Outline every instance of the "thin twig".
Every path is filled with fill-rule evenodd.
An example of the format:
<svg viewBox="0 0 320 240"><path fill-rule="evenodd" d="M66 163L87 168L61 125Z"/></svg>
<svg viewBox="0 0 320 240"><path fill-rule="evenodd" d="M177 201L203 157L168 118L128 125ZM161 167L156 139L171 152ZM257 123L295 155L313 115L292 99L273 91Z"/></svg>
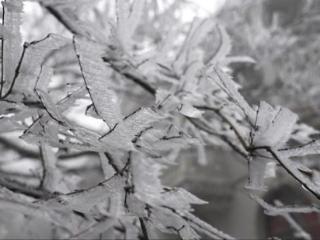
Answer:
<svg viewBox="0 0 320 240"><path fill-rule="evenodd" d="M262 207L267 211L267 214L272 216L284 214L299 213L303 214L310 213L320 213L320 208L316 206L287 206L287 205L283 207L284 206L274 206L268 203L260 197L256 195L252 194L249 196L253 199Z"/></svg>
<svg viewBox="0 0 320 240"><path fill-rule="evenodd" d="M150 240L147 230L146 226L145 225L144 221L142 217L139 217L139 220L143 236L143 240Z"/></svg>
<svg viewBox="0 0 320 240"><path fill-rule="evenodd" d="M52 198L55 194L52 193L48 191L41 189L41 190L16 181L6 178L0 177L0 185L14 192L23 194L33 198L40 199L45 199Z"/></svg>
<svg viewBox="0 0 320 240"><path fill-rule="evenodd" d="M213 131L209 128L207 126L203 126L193 119L188 117L185 118L197 128L211 135L219 137L222 140L232 149L240 155L247 161L248 161L248 154L247 154L239 148L233 143L225 136L221 134L217 133Z"/></svg>
<svg viewBox="0 0 320 240"><path fill-rule="evenodd" d="M220 116L222 120L226 122L234 132L240 142L244 148L245 149L249 148L246 142L235 125L234 125L229 118L224 115L221 111L221 109L211 107L207 106L193 106L196 108L202 110L207 110L215 112L218 116Z"/></svg>
<svg viewBox="0 0 320 240"><path fill-rule="evenodd" d="M315 184L304 176L300 171L292 166L289 159L283 158L277 153L277 150L269 146L258 146L260 147L255 147L251 149L253 150L264 149L269 152L286 171L295 179L301 184L313 195L319 200L320 200L320 187Z"/></svg>

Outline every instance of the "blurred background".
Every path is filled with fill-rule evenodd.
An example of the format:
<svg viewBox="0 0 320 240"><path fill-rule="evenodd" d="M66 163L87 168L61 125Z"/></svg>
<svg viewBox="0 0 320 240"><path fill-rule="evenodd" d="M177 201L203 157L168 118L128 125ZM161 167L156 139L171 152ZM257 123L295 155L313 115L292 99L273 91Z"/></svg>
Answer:
<svg viewBox="0 0 320 240"><path fill-rule="evenodd" d="M256 104L262 99L270 103L287 107L298 114L304 130L302 134L309 133L316 137L320 124L320 43L320 0L167 0L148 0L145 12L145 18L148 23L141 26L137 37L145 48L151 47L164 37L163 33L171 32L176 33L175 45L182 41L190 24L194 19L210 18L225 27L232 41L232 55L251 57L255 62L242 62L232 63L231 68L235 80L242 86L241 92L251 104ZM274 236L293 239L294 235L289 225L280 217L269 217L263 214L263 210L248 195L244 188L247 178L247 166L240 161L238 156L227 149L217 147L206 149L209 161L207 166L199 165L192 149L181 153L179 164L163 174L163 181L170 186L182 186L201 198L210 202L210 204L196 208L196 215L224 231L239 238L246 239L258 239ZM41 167L37 148L17 138L19 132L0 133L0 174L35 186L38 184ZM59 168L69 177L68 181L79 183L82 187L89 186L101 179L100 163L96 155L89 153L73 154L61 153L58 164ZM21 31L24 41L38 40L50 33L59 33L71 37L67 30L35 2L26 2L24 6L24 17ZM284 173L280 172L276 182L271 180L269 191L261 194L270 204L277 198L285 204L312 204L315 200ZM81 84L77 72L72 70L75 59L71 58L56 67L55 81L51 85L51 89L58 97L60 88L76 89ZM109 20L104 16L114 16L114 1L98 1L87 1L96 6L89 11L84 11L84 17L96 22ZM320 237L320 214L293 215L297 222L316 239ZM8 237L17 238L25 236L25 231L33 227L26 225L22 228L6 220L13 215L8 212L2 212L0 220L0 233L5 231ZM219 38L213 30L201 47L209 49L219 48ZM82 116L78 121L90 128L102 127L101 122ZM79 103L70 114L70 118L77 119L81 111L87 107L86 103ZM47 228L43 226L41 231L30 233L35 238L41 238L46 235ZM62 83L66 73L74 81L66 87ZM319 159L315 157L304 160L314 162L319 166ZM39 222L29 221L29 225L39 226ZM147 97L139 101L148 101Z"/></svg>

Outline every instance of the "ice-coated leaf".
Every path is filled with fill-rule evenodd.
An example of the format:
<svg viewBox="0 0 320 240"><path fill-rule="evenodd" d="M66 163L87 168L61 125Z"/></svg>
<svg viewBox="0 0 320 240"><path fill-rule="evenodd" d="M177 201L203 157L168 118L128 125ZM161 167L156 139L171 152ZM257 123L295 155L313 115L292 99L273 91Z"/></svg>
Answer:
<svg viewBox="0 0 320 240"><path fill-rule="evenodd" d="M131 37L132 37L140 22L142 17L145 5L145 1L147 0L134 0L132 5L130 15L128 19L128 23L130 23L130 27L128 28L127 26L127 31L129 31L128 35Z"/></svg>
<svg viewBox="0 0 320 240"><path fill-rule="evenodd" d="M177 69L181 68L183 65L185 61L186 56L192 52L204 39L207 35L213 29L215 25L215 21L213 19L209 18L202 21L201 22L198 18L194 20L187 36L181 48L176 60L175 65Z"/></svg>
<svg viewBox="0 0 320 240"><path fill-rule="evenodd" d="M172 93L168 91L162 89L158 89L156 93L156 104L158 109L161 109L162 112L167 113L173 111L178 111L183 115L192 118L199 118L203 115L203 111L199 110L192 106L191 101L192 103L192 99L188 99L187 97L180 99Z"/></svg>
<svg viewBox="0 0 320 240"><path fill-rule="evenodd" d="M182 211L189 211L192 209L191 206L193 204L198 204L196 205L203 204L207 204L207 202L200 199L194 195L182 188L165 188L165 190L162 195L162 204L168 206L169 206L174 209L178 209Z"/></svg>
<svg viewBox="0 0 320 240"><path fill-rule="evenodd" d="M166 233L170 233L177 234L183 238L181 239L190 240L200 239L200 237L192 228L189 223L184 220L183 217L174 214L171 210L172 209L153 208L152 213L150 217L151 223L152 221L153 226L162 232Z"/></svg>
<svg viewBox="0 0 320 240"><path fill-rule="evenodd" d="M87 1L89 0L24 0L22 1L33 2L38 2L42 4L49 5L69 5L73 4L74 5L88 3L90 1L91 3L91 0Z"/></svg>
<svg viewBox="0 0 320 240"><path fill-rule="evenodd" d="M166 113L174 110L179 106L180 102L178 98L172 93L169 91L162 89L158 89L156 93L156 104L158 109L164 109Z"/></svg>
<svg viewBox="0 0 320 240"><path fill-rule="evenodd" d="M320 132L313 127L309 125L299 122L294 126L294 128L292 134L291 133L291 138L297 142L305 143L313 140L312 136L319 133Z"/></svg>
<svg viewBox="0 0 320 240"><path fill-rule="evenodd" d="M109 160L106 156L105 153L101 152L99 152L100 162L101 162L101 166L105 179L107 179L114 175L116 173L114 169L113 170L110 164L109 165Z"/></svg>
<svg viewBox="0 0 320 240"><path fill-rule="evenodd" d="M251 161L249 163L249 180L247 186L246 184L246 188L250 190L265 191L266 189L265 182L266 174L268 163L269 162L271 162L266 159L260 157L256 157Z"/></svg>
<svg viewBox="0 0 320 240"><path fill-rule="evenodd" d="M267 103L262 101L259 106L257 114L256 127L257 130L253 133L253 144L256 146L277 146L279 147L288 141L294 126L298 118L296 114L292 112L288 109L282 107L274 108Z"/></svg>
<svg viewBox="0 0 320 240"><path fill-rule="evenodd" d="M154 198L159 198L163 187L161 183L160 177L162 173L163 166L156 162L152 159L145 159L139 153L139 157L134 158L132 162L132 170L133 178L135 189L135 194L139 199L144 201L150 204L154 203Z"/></svg>
<svg viewBox="0 0 320 240"><path fill-rule="evenodd" d="M48 59L53 52L57 50L70 43L70 41L65 38L55 34L50 34L43 39L39 41L32 42L28 44L25 44L23 54L22 61L18 69L18 75L15 81L14 89L19 93L22 89L25 94L33 94L34 89L39 75L41 71L41 67Z"/></svg>
<svg viewBox="0 0 320 240"><path fill-rule="evenodd" d="M75 210L81 212L89 212L93 207L102 202L107 202L108 197L112 197L112 195L119 193L119 189L123 189L124 185L124 180L118 176L114 176L104 181L99 184L88 189L80 190L71 193L59 195L59 196L44 202L43 203L44 205L49 207L53 209L64 209Z"/></svg>
<svg viewBox="0 0 320 240"><path fill-rule="evenodd" d="M65 0L67 1L61 0L39 0L43 6L61 22L68 30L74 34L82 36L87 38L92 39L101 43L106 43L109 36L105 34L91 22L82 20L77 16L77 12L81 11L83 9L87 9L93 4L94 0L89 1L85 0Z"/></svg>
<svg viewBox="0 0 320 240"><path fill-rule="evenodd" d="M131 141L144 130L149 127L155 122L160 120L160 116L152 110L148 108L139 108L132 113L128 115L121 121L112 129L107 133L101 137L101 142L108 142L108 144L112 145L117 148L129 150L129 149L134 150L133 145Z"/></svg>
<svg viewBox="0 0 320 240"><path fill-rule="evenodd" d="M249 63L254 64L257 62L254 59L248 56L231 56L233 57L229 57L224 61L228 66L231 63Z"/></svg>
<svg viewBox="0 0 320 240"><path fill-rule="evenodd" d="M36 112L32 110L27 108L23 105L18 104L9 102L1 101L0 104L0 133L9 132L17 130L24 130L25 128L26 127L18 122L23 122L27 117L35 113Z"/></svg>
<svg viewBox="0 0 320 240"><path fill-rule="evenodd" d="M130 15L130 3L129 1L121 0L117 0L116 3L117 25L119 29L121 29L123 32L128 26L125 25L129 22L127 21Z"/></svg>
<svg viewBox="0 0 320 240"><path fill-rule="evenodd" d="M40 74L36 83L35 91L37 94L40 100L44 106L46 110L52 118L59 122L64 122L64 119L62 115L55 104L51 99L48 93L47 92L48 86L52 76L53 76L53 71L50 67L42 66L40 72Z"/></svg>
<svg viewBox="0 0 320 240"><path fill-rule="evenodd" d="M0 38L4 40L7 40L5 39L9 40L9 39L14 37L11 33L4 25L0 25Z"/></svg>
<svg viewBox="0 0 320 240"><path fill-rule="evenodd" d="M320 154L320 140L314 140L304 145L297 147L290 148L286 149L281 149L279 150L279 154L284 157L298 157L303 156L316 154Z"/></svg>
<svg viewBox="0 0 320 240"><path fill-rule="evenodd" d="M31 199L21 194L18 194L11 191L3 187L0 190L0 203L1 201L0 208L3 209L10 210L18 212L23 213L30 216L40 217L42 219L48 219L48 214L42 209L37 208L37 206L35 206L31 203Z"/></svg>
<svg viewBox="0 0 320 240"><path fill-rule="evenodd" d="M130 37L127 33L129 32L127 30L129 26L128 24L128 20L130 13L130 5L129 1L122 0L118 0L116 1L117 25L117 31L118 37L120 40L123 46L126 46L126 44L130 43Z"/></svg>
<svg viewBox="0 0 320 240"><path fill-rule="evenodd" d="M188 41L187 49L188 48L190 48L191 49L197 46L208 36L209 32L213 30L215 26L216 23L214 19L210 18L207 18L200 22L199 25L195 26L194 30L191 34L187 41Z"/></svg>
<svg viewBox="0 0 320 240"><path fill-rule="evenodd" d="M12 132L13 131L20 130L24 130L25 128L24 126L17 123L10 118L0 118L0 133Z"/></svg>
<svg viewBox="0 0 320 240"><path fill-rule="evenodd" d="M65 193L69 191L68 187L66 185L63 181L63 177L61 172L57 167L57 158L51 147L46 143L42 141L40 146L43 165L43 177L42 186L47 190L53 192L61 192Z"/></svg>
<svg viewBox="0 0 320 240"><path fill-rule="evenodd" d="M254 123L256 113L255 112L244 98L239 92L236 84L232 79L230 75L229 75L221 69L215 67L213 72L211 76L210 76L219 87L236 103L248 118L250 122Z"/></svg>
<svg viewBox="0 0 320 240"><path fill-rule="evenodd" d="M180 109L180 112L184 115L188 117L195 118L199 118L201 117L203 112L193 107L191 104L187 103L183 103Z"/></svg>
<svg viewBox="0 0 320 240"><path fill-rule="evenodd" d="M164 206L160 208L152 208L150 220L156 228L163 232L167 232L177 234L184 239L200 239L200 237L196 232L200 232L211 239L234 239L233 237L219 230L199 219L190 213L182 212L173 208Z"/></svg>
<svg viewBox="0 0 320 240"><path fill-rule="evenodd" d="M130 1L122 0L118 0L116 1L117 25L117 32L119 40L121 41L122 47L126 49L126 50L130 50L132 43L132 39L133 35L139 24L142 16L145 4L145 0L134 0L132 6L130 6Z"/></svg>
<svg viewBox="0 0 320 240"><path fill-rule="evenodd" d="M70 238L74 239L93 239L97 236L98 236L107 231L111 228L116 224L116 220L112 218L106 217L106 218L92 224L88 227L87 227L83 230L75 234Z"/></svg>
<svg viewBox="0 0 320 240"><path fill-rule="evenodd" d="M138 145L141 147L140 150L144 150L159 159L161 156L165 156L162 160L166 162L169 160L166 155L162 155L165 153L171 152L171 151L185 148L189 147L196 142L194 139L180 131L174 127L171 127L172 131L168 132L163 132L163 127L154 127L147 130L143 134L139 139Z"/></svg>
<svg viewBox="0 0 320 240"><path fill-rule="evenodd" d="M201 144L197 144L196 146L198 154L198 161L200 165L207 165L208 163L207 153L206 152L205 145Z"/></svg>
<svg viewBox="0 0 320 240"><path fill-rule="evenodd" d="M2 2L3 8L3 22L2 33L10 37L3 38L2 43L2 64L3 64L1 85L3 83L1 94L2 96L6 94L10 89L12 84L15 77L15 72L20 60L21 55L22 51L22 40L20 31L20 27L22 19L21 14L23 9L23 5L22 1L18 0L7 0Z"/></svg>
<svg viewBox="0 0 320 240"><path fill-rule="evenodd" d="M105 51L105 46L99 44L85 39L80 37L75 37L74 42L75 48L78 56L79 62L84 79L92 100L96 110L100 117L107 123L110 128L113 128L122 118L119 100L117 96L108 83L109 79L107 79L108 73L108 69L106 65L103 61L101 57Z"/></svg>
<svg viewBox="0 0 320 240"><path fill-rule="evenodd" d="M313 170L312 177L312 181L316 184L314 185L320 186L320 172L316 170Z"/></svg>
<svg viewBox="0 0 320 240"><path fill-rule="evenodd" d="M216 228L205 222L193 215L189 213L186 213L184 217L187 223L191 225L193 229L197 230L197 231L202 233L211 238L216 239L235 239L235 238L227 234Z"/></svg>
<svg viewBox="0 0 320 240"><path fill-rule="evenodd" d="M133 224L132 225L132 221L126 221L122 224L124 224L126 230L125 237L126 240L135 239L139 239L139 231L138 227ZM153 239L155 238L152 238L150 235L151 239ZM148 232L149 234L149 231Z"/></svg>
<svg viewBox="0 0 320 240"><path fill-rule="evenodd" d="M281 107L274 108L267 103L262 101L259 106L256 119L255 127L251 135L252 137L252 144L257 147L262 146L271 147L275 147L279 148L285 144L289 139L294 126L297 120L297 115L292 112L288 109ZM267 167L270 167L269 163L271 157L270 153L263 149L260 149L255 152L260 156L255 156L249 163L249 183L246 188L257 190L265 190L264 179L268 171Z"/></svg>
<svg viewBox="0 0 320 240"><path fill-rule="evenodd" d="M209 65L215 66L216 65L219 63L223 63L226 59L228 54L230 53L232 46L230 38L226 30L223 26L219 25L218 25L217 29L218 29L220 37L220 45L218 51L213 55L215 56L210 56L210 58L205 62Z"/></svg>
<svg viewBox="0 0 320 240"><path fill-rule="evenodd" d="M197 59L201 58L201 54L202 53L193 51L193 52L189 54L188 58L191 63L192 61L192 64L188 66L188 67L184 73L182 78L181 79L181 84L186 92L190 92L195 95L196 95L196 91L198 90L199 80L199 73L203 67L203 64Z"/></svg>

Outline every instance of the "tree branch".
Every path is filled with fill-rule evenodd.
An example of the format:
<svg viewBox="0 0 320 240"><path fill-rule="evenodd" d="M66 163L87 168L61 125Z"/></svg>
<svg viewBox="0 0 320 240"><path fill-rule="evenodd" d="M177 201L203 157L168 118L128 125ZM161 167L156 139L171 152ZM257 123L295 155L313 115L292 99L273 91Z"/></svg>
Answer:
<svg viewBox="0 0 320 240"><path fill-rule="evenodd" d="M139 220L143 236L143 240L150 240L147 230L146 226L145 225L144 221L142 217L139 217Z"/></svg>
<svg viewBox="0 0 320 240"><path fill-rule="evenodd" d="M314 183L309 179L302 174L297 168L295 168L288 158L282 158L277 152L277 150L269 146L261 146L257 147L251 148L251 152L253 150L264 149L269 152L286 171L296 180L301 184L313 195L319 200L320 200L320 187Z"/></svg>

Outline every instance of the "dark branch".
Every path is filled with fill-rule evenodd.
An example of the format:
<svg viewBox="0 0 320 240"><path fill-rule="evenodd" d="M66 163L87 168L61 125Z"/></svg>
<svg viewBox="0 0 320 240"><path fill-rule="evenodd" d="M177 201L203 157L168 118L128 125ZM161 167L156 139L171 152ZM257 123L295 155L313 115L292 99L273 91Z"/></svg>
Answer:
<svg viewBox="0 0 320 240"><path fill-rule="evenodd" d="M147 229L145 225L144 221L142 217L139 217L139 221L140 223L143 236L143 240L150 240L149 236L148 235Z"/></svg>
<svg viewBox="0 0 320 240"><path fill-rule="evenodd" d="M320 200L320 193L313 187L313 183L312 182L308 183L306 181L302 175L301 177L299 173L294 171L286 161L280 157L272 147L268 146L258 146L260 147L255 147L250 150L252 151L262 149L264 149L269 152L280 165L297 181L303 186L313 195L319 200Z"/></svg>

